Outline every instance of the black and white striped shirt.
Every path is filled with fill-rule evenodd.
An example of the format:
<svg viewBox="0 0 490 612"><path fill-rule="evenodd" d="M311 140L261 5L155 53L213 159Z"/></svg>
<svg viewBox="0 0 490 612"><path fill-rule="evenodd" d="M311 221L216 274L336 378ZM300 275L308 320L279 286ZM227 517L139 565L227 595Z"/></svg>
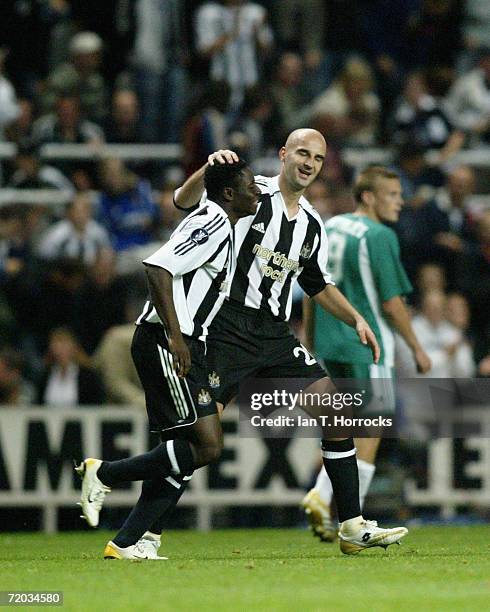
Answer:
<svg viewBox="0 0 490 612"><path fill-rule="evenodd" d="M262 194L256 215L239 219L234 228L234 242L229 274L226 281L226 298L248 307L265 310L281 320L289 320L292 303L292 289L296 279L304 292L311 296L316 295L328 284L335 284L327 271L328 245L327 236L320 216L303 196L299 201L299 210L296 216L290 220L279 186L278 177L254 176ZM204 192L200 205L207 199Z"/></svg>
<svg viewBox="0 0 490 612"><path fill-rule="evenodd" d="M255 176L255 180L262 193L259 208L254 217L246 217L239 220L235 227L234 264L227 292L230 299L248 307L266 310L282 320L288 320L291 312L293 283L297 280L304 291L311 296L320 292L328 284L334 284L327 269L328 246L326 233L321 218L304 197L299 199L299 210L295 218L289 219L286 206L279 188L278 177Z"/></svg>
<svg viewBox="0 0 490 612"><path fill-rule="evenodd" d="M206 199L199 208L186 217L175 230L167 243L142 263L167 269L173 275L173 295L175 308L182 333L186 335L204 339L210 324L225 299L224 287L231 244L231 225L225 212L220 206ZM163 323L151 301L147 301L137 322Z"/></svg>
<svg viewBox="0 0 490 612"><path fill-rule="evenodd" d="M79 259L87 265L92 265L102 249L112 249L110 238L105 228L94 220L90 220L81 234L67 218L52 225L46 232L42 238L38 248L38 254L43 259L51 260L63 258Z"/></svg>

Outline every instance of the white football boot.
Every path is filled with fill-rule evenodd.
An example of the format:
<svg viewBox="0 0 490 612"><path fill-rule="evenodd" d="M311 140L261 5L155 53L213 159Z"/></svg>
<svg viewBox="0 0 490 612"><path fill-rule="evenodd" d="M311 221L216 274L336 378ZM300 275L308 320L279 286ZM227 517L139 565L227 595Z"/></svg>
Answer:
<svg viewBox="0 0 490 612"><path fill-rule="evenodd" d="M147 531L140 539L137 543L145 550L148 555L147 559L163 560L167 560L169 557L162 557L158 556L158 551L161 545L161 536Z"/></svg>
<svg viewBox="0 0 490 612"><path fill-rule="evenodd" d="M381 547L385 549L390 545L398 543L408 533L408 529L404 527L399 527L387 529L378 527L377 522L372 520L367 520L361 519L357 526L345 525L351 521L345 521L339 530L340 548L343 553L350 555L357 554L363 550L372 547Z"/></svg>
<svg viewBox="0 0 490 612"><path fill-rule="evenodd" d="M104 559L137 560L167 560L167 557L158 556L157 552L160 546L160 538L153 534L149 534L147 531L136 544L122 548L117 546L114 542L110 541L107 544L104 550Z"/></svg>
<svg viewBox="0 0 490 612"><path fill-rule="evenodd" d="M83 516L91 527L97 527L99 523L99 516L106 494L112 490L109 487L103 484L97 476L97 471L102 463L99 459L87 458L75 469L82 478L82 488L80 504L82 508Z"/></svg>
<svg viewBox="0 0 490 612"><path fill-rule="evenodd" d="M323 542L332 542L336 540L338 531L331 518L329 506L322 500L317 489L313 488L306 494L301 503L306 515L312 533Z"/></svg>

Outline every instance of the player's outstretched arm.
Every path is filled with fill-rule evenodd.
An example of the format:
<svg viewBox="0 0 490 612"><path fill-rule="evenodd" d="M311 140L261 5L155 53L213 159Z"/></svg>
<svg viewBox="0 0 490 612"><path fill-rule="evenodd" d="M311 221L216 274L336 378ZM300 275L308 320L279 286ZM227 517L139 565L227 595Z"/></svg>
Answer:
<svg viewBox="0 0 490 612"><path fill-rule="evenodd" d="M411 325L410 315L406 307L404 302L400 296L396 296L382 303L382 307L385 315L393 327L403 338L411 350L419 373L425 374L430 370L432 366L430 358L422 348Z"/></svg>
<svg viewBox="0 0 490 612"><path fill-rule="evenodd" d="M208 162L190 176L180 188L175 192L174 203L179 209L186 209L194 207L200 201L204 191L204 174L208 165L213 165L216 163L233 163L238 161L238 155L234 152L230 150L219 150L208 155Z"/></svg>
<svg viewBox="0 0 490 612"><path fill-rule="evenodd" d="M309 296L305 295L303 299L302 308L302 314L303 322L305 333L305 340L304 344L308 351L312 353L314 348L314 305L312 300Z"/></svg>
<svg viewBox="0 0 490 612"><path fill-rule="evenodd" d="M313 297L316 302L326 310L351 327L355 328L361 342L370 347L373 355L374 363L378 363L380 356L380 348L376 339L375 335L368 324L359 313L336 287L332 285L327 285L324 289Z"/></svg>
<svg viewBox="0 0 490 612"><path fill-rule="evenodd" d="M161 320L164 324L167 332L168 338L169 349L173 357L173 361L174 367L179 377L185 377L190 369L191 363L191 359L190 352L183 338L175 309L173 296L172 281L172 275L165 269L160 267L147 265L146 269L150 290L151 300Z"/></svg>

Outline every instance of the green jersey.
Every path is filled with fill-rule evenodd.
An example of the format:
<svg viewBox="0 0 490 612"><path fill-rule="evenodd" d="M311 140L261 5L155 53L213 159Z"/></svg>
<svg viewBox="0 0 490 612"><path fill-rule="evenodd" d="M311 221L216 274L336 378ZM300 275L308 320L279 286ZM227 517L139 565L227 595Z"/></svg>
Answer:
<svg viewBox="0 0 490 612"><path fill-rule="evenodd" d="M328 269L339 289L368 322L376 336L381 349L380 363L390 367L394 367L394 334L383 314L382 303L394 297L412 292L412 288L400 260L398 239L394 231L383 224L372 220L367 217L353 214L343 214L330 219L326 224L329 254ZM361 344L355 330L315 305L314 349L317 356L327 360L350 364L372 363L372 353L368 346Z"/></svg>

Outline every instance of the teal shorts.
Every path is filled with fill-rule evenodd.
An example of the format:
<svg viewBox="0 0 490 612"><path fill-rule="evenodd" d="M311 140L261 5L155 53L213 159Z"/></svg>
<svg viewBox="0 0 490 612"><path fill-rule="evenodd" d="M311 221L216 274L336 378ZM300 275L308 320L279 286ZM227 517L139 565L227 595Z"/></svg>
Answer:
<svg viewBox="0 0 490 612"><path fill-rule="evenodd" d="M349 379L349 390L354 387L358 391L364 392L363 406L357 409L357 414L368 415L373 414L385 416L394 415L396 406L395 384L395 369L385 365L367 364L349 364L326 360L322 360L329 375L342 391L346 385L341 379Z"/></svg>

